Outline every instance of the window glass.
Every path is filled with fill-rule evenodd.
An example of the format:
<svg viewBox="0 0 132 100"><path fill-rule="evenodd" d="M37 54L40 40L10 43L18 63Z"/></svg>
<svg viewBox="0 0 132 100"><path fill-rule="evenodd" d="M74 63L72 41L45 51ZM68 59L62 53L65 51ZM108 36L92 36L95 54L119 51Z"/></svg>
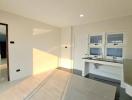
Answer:
<svg viewBox="0 0 132 100"><path fill-rule="evenodd" d="M101 55L102 53L102 49L100 48L90 48L90 55Z"/></svg>
<svg viewBox="0 0 132 100"><path fill-rule="evenodd" d="M123 34L110 34L108 35L107 36L107 43L123 43Z"/></svg>
<svg viewBox="0 0 132 100"><path fill-rule="evenodd" d="M101 35L99 36L90 36L90 43L102 43L102 36Z"/></svg>
<svg viewBox="0 0 132 100"><path fill-rule="evenodd" d="M122 48L107 48L107 56L120 57L122 57Z"/></svg>

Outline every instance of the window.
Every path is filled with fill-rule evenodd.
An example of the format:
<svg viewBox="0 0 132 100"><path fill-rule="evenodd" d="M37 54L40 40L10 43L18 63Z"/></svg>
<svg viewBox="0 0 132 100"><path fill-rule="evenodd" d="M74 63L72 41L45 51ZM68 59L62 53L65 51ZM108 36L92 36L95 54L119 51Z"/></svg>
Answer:
<svg viewBox="0 0 132 100"><path fill-rule="evenodd" d="M90 48L90 55L102 55L102 49L100 48Z"/></svg>
<svg viewBox="0 0 132 100"><path fill-rule="evenodd" d="M96 45L97 44L102 43L102 36L101 35L97 36L90 36L90 45L91 43Z"/></svg>
<svg viewBox="0 0 132 100"><path fill-rule="evenodd" d="M107 48L107 56L118 57L122 57L122 51L123 53L122 48Z"/></svg>
<svg viewBox="0 0 132 100"><path fill-rule="evenodd" d="M123 42L123 33L118 33L120 34L116 33L118 34L107 34L107 44L112 44L116 45L124 43Z"/></svg>
<svg viewBox="0 0 132 100"><path fill-rule="evenodd" d="M96 58L102 58L104 57L107 61L107 59L114 60L120 60L122 61L124 53L123 55L123 42L124 42L123 38L124 34L122 33L98 33L100 34L96 33L98 34L90 34L89 37L89 57Z"/></svg>
<svg viewBox="0 0 132 100"><path fill-rule="evenodd" d="M92 33L94 34L90 34L89 37L89 45L92 46L100 46L104 45L105 41L104 43L105 37L105 33Z"/></svg>
<svg viewBox="0 0 132 100"><path fill-rule="evenodd" d="M96 58L102 58L103 56L103 49L100 47L90 47L89 52L89 57Z"/></svg>

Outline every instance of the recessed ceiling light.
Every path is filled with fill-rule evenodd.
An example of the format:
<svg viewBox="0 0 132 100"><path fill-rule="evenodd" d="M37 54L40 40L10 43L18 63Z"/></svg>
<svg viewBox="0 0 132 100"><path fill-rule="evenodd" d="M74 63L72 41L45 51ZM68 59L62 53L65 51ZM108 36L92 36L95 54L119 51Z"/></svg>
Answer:
<svg viewBox="0 0 132 100"><path fill-rule="evenodd" d="M82 14L80 14L80 18L84 17L84 15Z"/></svg>

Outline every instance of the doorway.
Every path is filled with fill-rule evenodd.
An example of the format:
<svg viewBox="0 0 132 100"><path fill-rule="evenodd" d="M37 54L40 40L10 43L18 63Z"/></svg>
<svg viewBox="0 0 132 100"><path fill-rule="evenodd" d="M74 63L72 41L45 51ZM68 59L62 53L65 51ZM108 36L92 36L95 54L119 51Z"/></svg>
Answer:
<svg viewBox="0 0 132 100"><path fill-rule="evenodd" d="M4 82L9 81L9 70L8 55L8 25L3 23L0 23L0 83Z"/></svg>

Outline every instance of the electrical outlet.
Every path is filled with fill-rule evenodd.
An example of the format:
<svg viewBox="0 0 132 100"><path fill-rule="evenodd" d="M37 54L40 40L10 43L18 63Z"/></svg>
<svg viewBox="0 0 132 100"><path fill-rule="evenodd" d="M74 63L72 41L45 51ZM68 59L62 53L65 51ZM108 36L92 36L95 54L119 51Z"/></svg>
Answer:
<svg viewBox="0 0 132 100"><path fill-rule="evenodd" d="M10 41L10 44L14 44L15 42L14 41Z"/></svg>
<svg viewBox="0 0 132 100"><path fill-rule="evenodd" d="M17 68L16 72L20 72L22 70L18 69Z"/></svg>

